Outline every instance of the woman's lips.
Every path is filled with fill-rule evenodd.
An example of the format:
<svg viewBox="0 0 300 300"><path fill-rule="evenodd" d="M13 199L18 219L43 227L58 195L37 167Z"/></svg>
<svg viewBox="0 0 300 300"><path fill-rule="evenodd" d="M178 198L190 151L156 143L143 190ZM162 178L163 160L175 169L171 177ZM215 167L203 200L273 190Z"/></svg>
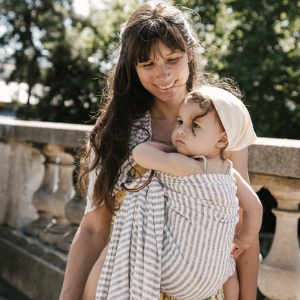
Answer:
<svg viewBox="0 0 300 300"><path fill-rule="evenodd" d="M173 87L175 85L176 81L168 85L163 86L159 85L156 85L159 89L164 90L166 90Z"/></svg>

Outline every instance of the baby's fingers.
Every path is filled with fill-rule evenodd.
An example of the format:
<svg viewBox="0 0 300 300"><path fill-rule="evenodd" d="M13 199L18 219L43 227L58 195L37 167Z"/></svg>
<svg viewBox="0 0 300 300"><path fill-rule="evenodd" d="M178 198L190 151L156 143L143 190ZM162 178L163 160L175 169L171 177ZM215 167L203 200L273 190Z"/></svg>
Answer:
<svg viewBox="0 0 300 300"><path fill-rule="evenodd" d="M234 255L234 254L238 249L238 247L234 244L232 244L231 249L231 250L230 254L233 255Z"/></svg>
<svg viewBox="0 0 300 300"><path fill-rule="evenodd" d="M242 254L244 250L243 249L238 247L234 247L234 249L232 249L231 254L231 256L232 254L234 258L236 258L241 254Z"/></svg>

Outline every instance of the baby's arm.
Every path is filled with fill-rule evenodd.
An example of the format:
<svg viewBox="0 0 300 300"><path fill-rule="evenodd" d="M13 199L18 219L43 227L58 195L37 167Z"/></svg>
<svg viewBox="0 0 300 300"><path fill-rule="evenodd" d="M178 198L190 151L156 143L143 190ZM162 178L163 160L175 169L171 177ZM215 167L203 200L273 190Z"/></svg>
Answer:
<svg viewBox="0 0 300 300"><path fill-rule="evenodd" d="M233 247L231 253L235 257L239 256L243 251L249 248L252 243L256 240L262 223L262 216L263 212L262 205L258 197L251 187L241 176L237 171L233 169L233 175L236 179L237 193L237 198L238 196L240 206L243 210L243 221L242 226L239 232L235 235L233 243Z"/></svg>
<svg viewBox="0 0 300 300"><path fill-rule="evenodd" d="M199 169L199 163L193 159L182 154L175 152L175 148L173 146L169 146L162 143L150 142L145 142L136 146L133 150L133 157L137 164L145 168L164 172L169 173L176 176L182 176L194 174L201 173L201 169Z"/></svg>

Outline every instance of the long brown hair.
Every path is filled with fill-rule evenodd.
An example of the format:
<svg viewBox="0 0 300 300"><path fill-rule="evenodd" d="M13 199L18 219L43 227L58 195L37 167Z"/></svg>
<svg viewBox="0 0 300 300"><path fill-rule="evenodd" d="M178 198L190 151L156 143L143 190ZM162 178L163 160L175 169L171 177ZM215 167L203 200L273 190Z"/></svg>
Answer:
<svg viewBox="0 0 300 300"><path fill-rule="evenodd" d="M103 201L111 212L116 210L112 193L119 176L121 166L128 157L130 152L129 145L129 135L133 120L141 117L150 109L153 103L153 96L141 84L135 69L137 63L149 60L151 51L159 55L158 43L161 42L171 50L179 50L188 54L189 58L189 76L187 84L188 92L192 89L195 82L200 83L202 75L202 66L201 49L195 34L179 9L166 1L154 2L141 5L129 18L122 28L120 36L120 50L119 59L108 79L105 96L106 100L106 106L101 113L93 129L88 136L88 143L81 161L78 183L81 192L86 192L88 174L94 170L97 174L93 190L92 200L94 206L100 205Z"/></svg>

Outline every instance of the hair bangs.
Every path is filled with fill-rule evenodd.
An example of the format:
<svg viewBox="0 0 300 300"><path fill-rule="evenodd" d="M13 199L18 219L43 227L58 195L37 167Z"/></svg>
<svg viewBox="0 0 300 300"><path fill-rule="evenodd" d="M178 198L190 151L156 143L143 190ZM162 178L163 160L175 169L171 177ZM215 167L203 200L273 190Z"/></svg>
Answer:
<svg viewBox="0 0 300 300"><path fill-rule="evenodd" d="M151 59L157 59L159 56L162 57L160 46L160 41L162 43L173 52L179 50L182 52L186 52L187 50L186 44L180 32L176 26L159 22L156 20L150 20L138 31L137 36L134 40L135 42L132 49L135 49L134 53L135 57L132 57L135 65L140 62L145 62ZM152 54L155 57L151 57Z"/></svg>

